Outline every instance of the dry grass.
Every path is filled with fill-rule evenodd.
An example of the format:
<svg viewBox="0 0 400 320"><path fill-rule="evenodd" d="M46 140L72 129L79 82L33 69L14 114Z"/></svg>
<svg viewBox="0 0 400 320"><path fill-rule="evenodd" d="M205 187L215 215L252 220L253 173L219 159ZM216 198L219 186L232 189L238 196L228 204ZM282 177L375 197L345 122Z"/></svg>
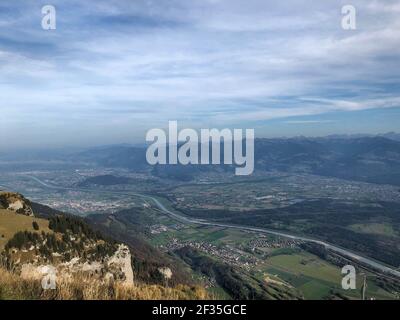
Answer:
<svg viewBox="0 0 400 320"><path fill-rule="evenodd" d="M39 229L37 232L43 231L47 233L52 233L52 230L48 229L49 224L48 220L27 216L13 212L8 210L0 209L0 251L3 249L8 240L12 238L14 234L20 231L25 231L36 232L33 228L32 224L34 220L39 224Z"/></svg>
<svg viewBox="0 0 400 320"><path fill-rule="evenodd" d="M180 285L174 288L168 288L157 285L152 285L138 284L128 285L121 283L106 283L102 281L90 279L82 276L76 276L72 278L65 277L57 279L57 288L54 290L43 290L39 280L22 279L18 276L5 270L0 267L0 299L17 300L33 299L54 300L153 300L157 299L164 300L188 300L211 299L209 295L203 288Z"/></svg>

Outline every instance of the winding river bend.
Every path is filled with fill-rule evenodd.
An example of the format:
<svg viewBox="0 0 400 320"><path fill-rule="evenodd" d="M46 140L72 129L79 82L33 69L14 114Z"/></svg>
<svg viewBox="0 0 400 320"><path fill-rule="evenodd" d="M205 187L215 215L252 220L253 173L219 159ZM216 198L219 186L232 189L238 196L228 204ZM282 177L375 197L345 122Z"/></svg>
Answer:
<svg viewBox="0 0 400 320"><path fill-rule="evenodd" d="M279 231L240 225L235 225L215 222L202 219L191 218L178 213L169 209L156 198L150 195L136 193L132 193L113 191L99 190L84 188L74 188L58 186L47 183L34 176L26 176L32 179L42 186L51 189L67 190L98 193L117 194L128 196L134 196L149 200L162 212L167 215L183 223L211 226L236 229L246 231L250 231L274 235L296 240L318 244L342 256L356 261L363 265L367 266L373 269L395 277L400 279L400 271L392 268L370 258L361 255L344 248L339 247L324 241L308 237L300 236Z"/></svg>

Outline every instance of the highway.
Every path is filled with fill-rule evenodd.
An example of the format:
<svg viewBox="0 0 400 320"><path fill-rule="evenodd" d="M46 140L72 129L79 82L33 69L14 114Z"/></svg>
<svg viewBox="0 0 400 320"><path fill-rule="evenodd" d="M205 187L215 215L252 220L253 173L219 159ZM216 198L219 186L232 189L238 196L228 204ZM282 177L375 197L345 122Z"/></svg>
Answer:
<svg viewBox="0 0 400 320"><path fill-rule="evenodd" d="M202 225L219 227L236 229L244 231L249 231L274 235L290 239L313 243L321 245L330 250L344 257L355 260L364 265L373 269L395 277L400 279L400 271L396 270L370 258L362 256L347 249L339 247L324 241L307 237L295 235L284 232L262 228L228 224L209 221L202 219L198 219L184 216L165 207L166 206L156 198L149 195L137 193L130 193L114 191L99 190L83 188L73 188L57 186L44 182L38 178L33 176L27 176L46 188L87 192L102 193L111 193L129 196L135 196L152 201L159 210L165 214L183 223Z"/></svg>

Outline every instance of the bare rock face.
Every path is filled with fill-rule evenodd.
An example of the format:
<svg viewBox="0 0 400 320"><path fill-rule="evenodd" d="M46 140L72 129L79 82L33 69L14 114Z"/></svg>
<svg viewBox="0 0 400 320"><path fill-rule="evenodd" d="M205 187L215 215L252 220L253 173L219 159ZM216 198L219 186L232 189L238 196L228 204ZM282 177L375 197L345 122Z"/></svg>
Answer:
<svg viewBox="0 0 400 320"><path fill-rule="evenodd" d="M20 194L17 193L0 191L0 209L4 209L16 212L16 213L25 215L30 216L34 216L33 211L31 207L30 202Z"/></svg>
<svg viewBox="0 0 400 320"><path fill-rule="evenodd" d="M170 268L166 267L163 267L158 269L159 272L166 280L171 279L173 274Z"/></svg>
<svg viewBox="0 0 400 320"><path fill-rule="evenodd" d="M124 282L131 284L133 283L133 272L131 260L132 257L129 249L125 244L120 244L117 250L111 258L106 262L109 270L112 274L118 274L118 270L124 279Z"/></svg>
<svg viewBox="0 0 400 320"><path fill-rule="evenodd" d="M22 265L20 276L24 279L41 279L45 276L49 274L53 274L55 275L57 274L57 270L54 266L50 265L40 265L38 266L34 264L28 263Z"/></svg>
<svg viewBox="0 0 400 320"><path fill-rule="evenodd" d="M117 281L129 284L133 284L133 269L131 263L131 254L129 248L121 243L115 253L111 256L107 257L101 261L88 261L82 258L76 257L67 262L56 264L58 265L44 265L30 262L21 265L21 277L27 279L34 279L39 280L46 276L50 273L45 270L53 270L51 274L55 276L55 281L57 281L57 277L62 277L64 280L72 277L73 275L80 274L101 280L108 281Z"/></svg>

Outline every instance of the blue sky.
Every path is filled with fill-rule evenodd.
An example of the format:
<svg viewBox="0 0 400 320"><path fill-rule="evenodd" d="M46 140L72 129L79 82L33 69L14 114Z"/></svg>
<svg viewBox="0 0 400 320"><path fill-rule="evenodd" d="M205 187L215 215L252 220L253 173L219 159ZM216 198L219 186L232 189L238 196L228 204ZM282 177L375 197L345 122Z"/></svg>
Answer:
<svg viewBox="0 0 400 320"><path fill-rule="evenodd" d="M126 142L139 143L144 141L146 130L155 127L166 127L168 120L177 120L181 127L208 128L212 127L255 128L257 136L323 135L337 133L374 133L398 130L400 99L400 1L346 0L307 1L301 0L274 1L256 0L119 0L75 1L5 0L0 2L0 146L3 150L11 147L59 147L69 145L95 145ZM349 3L357 8L357 30L342 30L341 25L341 6ZM46 31L41 28L41 7L47 4L54 5L57 11L57 30Z"/></svg>

